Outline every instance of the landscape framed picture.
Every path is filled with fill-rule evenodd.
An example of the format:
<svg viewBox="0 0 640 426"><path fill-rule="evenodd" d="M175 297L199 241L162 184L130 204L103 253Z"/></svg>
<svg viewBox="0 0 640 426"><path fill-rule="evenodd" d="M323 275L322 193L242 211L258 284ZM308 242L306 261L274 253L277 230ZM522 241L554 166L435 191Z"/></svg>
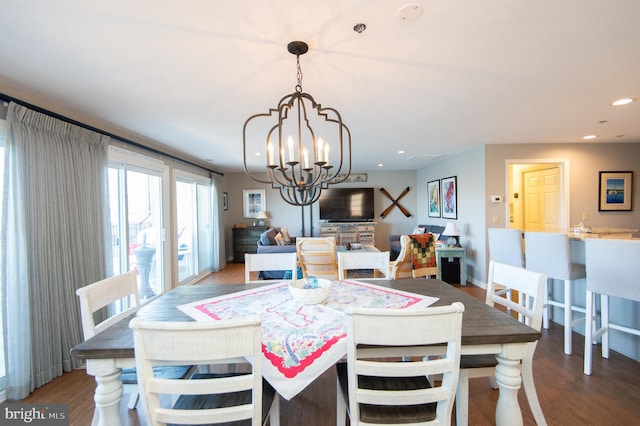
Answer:
<svg viewBox="0 0 640 426"><path fill-rule="evenodd" d="M266 193L265 189L244 189L243 192L243 204L244 218L257 218L258 214L262 211L266 211Z"/></svg>
<svg viewBox="0 0 640 426"><path fill-rule="evenodd" d="M441 190L442 204L441 208L442 210L442 218L457 219L457 176L452 176L441 180L442 192Z"/></svg>
<svg viewBox="0 0 640 426"><path fill-rule="evenodd" d="M428 195L428 217L441 217L440 200L440 180L429 181L427 185Z"/></svg>
<svg viewBox="0 0 640 426"><path fill-rule="evenodd" d="M632 189L633 171L601 171L599 174L599 202L598 211L632 211Z"/></svg>

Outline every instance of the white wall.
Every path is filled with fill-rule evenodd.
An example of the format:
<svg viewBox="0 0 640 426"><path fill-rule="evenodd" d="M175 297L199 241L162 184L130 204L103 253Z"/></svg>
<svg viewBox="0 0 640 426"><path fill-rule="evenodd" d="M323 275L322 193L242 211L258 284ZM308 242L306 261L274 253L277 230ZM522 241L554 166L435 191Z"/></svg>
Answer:
<svg viewBox="0 0 640 426"><path fill-rule="evenodd" d="M460 242L467 250L467 261L468 279L472 282L482 285L486 280L486 247L485 210L486 206L485 173L485 147L478 147L455 156L435 162L418 171L417 178L419 214L419 223L435 224L444 226L450 220L456 222L461 233ZM457 220L428 217L427 206L427 182L453 176L457 177Z"/></svg>

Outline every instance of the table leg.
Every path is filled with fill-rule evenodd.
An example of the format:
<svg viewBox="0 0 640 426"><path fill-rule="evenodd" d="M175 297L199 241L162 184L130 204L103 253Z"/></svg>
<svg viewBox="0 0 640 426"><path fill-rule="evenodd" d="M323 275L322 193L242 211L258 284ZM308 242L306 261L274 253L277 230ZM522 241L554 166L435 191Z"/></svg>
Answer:
<svg viewBox="0 0 640 426"><path fill-rule="evenodd" d="M87 373L95 377L97 385L95 392L94 398L96 409L92 423L101 426L121 426L121 421L119 411L119 406L123 393L122 383L120 380L120 368L116 367L115 361L111 359L91 359L87 361Z"/></svg>
<svg viewBox="0 0 640 426"><path fill-rule="evenodd" d="M522 384L521 374L520 359L508 359L501 355L496 355L498 362L495 373L496 381L499 387L499 397L496 409L496 425L518 426L523 425L523 421L520 407L518 401L518 391Z"/></svg>

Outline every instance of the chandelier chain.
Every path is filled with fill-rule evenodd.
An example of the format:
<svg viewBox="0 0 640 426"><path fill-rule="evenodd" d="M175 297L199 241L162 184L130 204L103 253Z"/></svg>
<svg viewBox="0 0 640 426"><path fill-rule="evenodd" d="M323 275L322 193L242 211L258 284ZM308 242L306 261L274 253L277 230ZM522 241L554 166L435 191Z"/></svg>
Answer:
<svg viewBox="0 0 640 426"><path fill-rule="evenodd" d="M302 93L302 78L303 76L300 64L300 55L296 55L297 61L297 84L295 89L298 93Z"/></svg>

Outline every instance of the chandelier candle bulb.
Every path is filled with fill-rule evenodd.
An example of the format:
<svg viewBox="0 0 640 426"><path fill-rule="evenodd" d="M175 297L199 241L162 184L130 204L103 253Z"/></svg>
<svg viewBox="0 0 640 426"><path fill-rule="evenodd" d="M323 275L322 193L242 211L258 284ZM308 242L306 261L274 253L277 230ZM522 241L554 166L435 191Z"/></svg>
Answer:
<svg viewBox="0 0 640 426"><path fill-rule="evenodd" d="M305 169L309 169L309 157L308 150L305 148L303 151L304 163L304 167Z"/></svg>
<svg viewBox="0 0 640 426"><path fill-rule="evenodd" d="M270 141L267 146L268 156L268 165L274 165L273 158L273 145Z"/></svg>
<svg viewBox="0 0 640 426"><path fill-rule="evenodd" d="M329 144L325 144L324 147L324 156L325 166L328 166L329 164L329 154L330 148Z"/></svg>
<svg viewBox="0 0 640 426"><path fill-rule="evenodd" d="M317 162L322 162L323 143L323 141L321 137L319 139L318 137L317 148L318 152L317 153Z"/></svg>
<svg viewBox="0 0 640 426"><path fill-rule="evenodd" d="M290 163L294 161L294 143L293 139L291 135L289 135L288 138L289 159Z"/></svg>

